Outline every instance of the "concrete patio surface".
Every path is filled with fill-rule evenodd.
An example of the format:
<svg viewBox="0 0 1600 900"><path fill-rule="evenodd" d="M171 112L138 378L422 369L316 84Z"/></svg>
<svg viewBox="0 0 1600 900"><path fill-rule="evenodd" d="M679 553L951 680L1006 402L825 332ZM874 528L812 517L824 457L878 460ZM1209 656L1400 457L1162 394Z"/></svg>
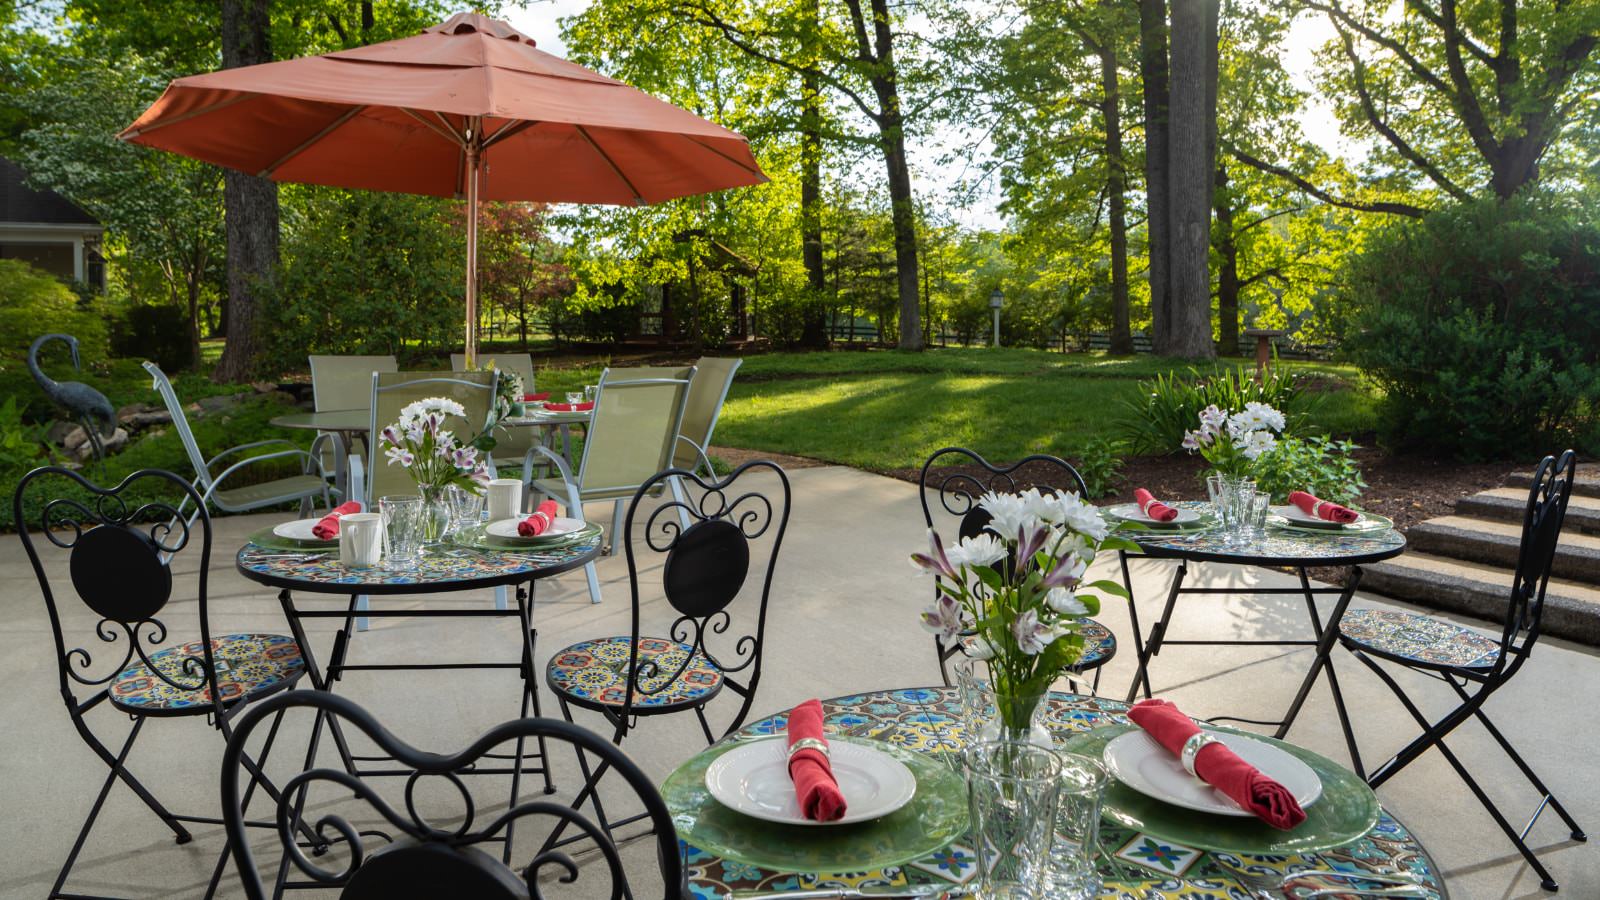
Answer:
<svg viewBox="0 0 1600 900"><path fill-rule="evenodd" d="M793 470L794 507L773 587L762 676L753 717L781 710L803 699L937 682L931 641L914 619L930 587L910 569L905 556L924 542L915 486L840 467ZM43 600L17 537L0 538L0 664L7 690L0 693L0 898L44 896L107 770L79 739L59 698L57 666ZM1595 650L1545 639L1516 680L1488 704L1488 711L1585 826L1600 832L1600 784L1593 703L1600 667ZM1378 792L1383 803L1420 837L1444 873L1453 897L1471 900L1543 896L1537 880L1439 754L1431 752ZM223 844L219 828L198 828L194 842L179 847L154 817L121 785L114 788L68 888L136 897L199 897ZM455 750L493 724L515 716L518 693L511 672L354 673L339 689L377 714L396 734L428 750ZM1279 717L1312 654L1308 648L1172 648L1154 660L1155 689L1197 716ZM150 722L129 764L174 810L216 815L222 740L201 719ZM514 619L380 619L353 643L358 660L457 659L490 654L513 660L519 643ZM628 633L630 608L625 561L619 555L601 561L604 604L590 605L581 572L540 583L535 613L540 658L583 638ZM217 519L211 586L212 631L287 631L274 591L245 579L234 570L233 555L246 534L284 515ZM1304 636L1309 626L1298 598L1185 598L1170 637ZM1416 733L1409 717L1381 684L1341 650L1336 662L1368 761L1380 759ZM1600 898L1600 843L1572 843L1556 815L1546 814L1530 836L1569 898ZM1531 813L1536 799L1520 775L1475 722L1450 741L1515 822ZM691 715L644 721L623 746L657 780L704 744ZM1324 679L1316 689L1289 738L1343 762L1347 757ZM1133 677L1134 658L1126 608L1117 602L1099 616L1118 636L1122 650L1105 671L1100 692L1120 699ZM1288 573L1204 565L1191 568L1191 581L1211 586L1296 583ZM1172 563L1140 560L1132 567L1146 628L1164 594ZM95 618L69 594L63 553L53 567L69 622L90 645ZM490 605L491 591L468 595L376 601L403 608L430 605ZM183 596L163 616L176 635L196 634L193 601ZM303 751L303 729L286 727L270 771L289 773L289 757ZM1405 679L1427 708L1444 710L1452 694L1433 681ZM90 723L119 743L128 720L103 707L90 713ZM658 595L647 591L644 620L659 633L675 618ZM314 653L325 660L333 619L311 623ZM557 758L557 783L568 796L577 779L570 762ZM712 706L712 723L725 723L737 705L730 694ZM636 866L648 865L648 842L634 842L624 856ZM519 840L515 858L525 864L537 847ZM224 895L243 896L230 867ZM600 718L578 711L578 721L598 728ZM1395 606L1361 595L1355 605ZM557 710L541 681L547 715Z"/></svg>

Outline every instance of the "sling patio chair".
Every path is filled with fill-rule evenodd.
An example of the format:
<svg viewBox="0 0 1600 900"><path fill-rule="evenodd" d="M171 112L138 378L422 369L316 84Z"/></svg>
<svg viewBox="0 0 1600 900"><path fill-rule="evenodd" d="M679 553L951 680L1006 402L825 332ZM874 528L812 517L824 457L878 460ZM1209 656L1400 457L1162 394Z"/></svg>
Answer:
<svg viewBox="0 0 1600 900"><path fill-rule="evenodd" d="M496 427L494 434L496 445L491 454L497 467L504 469L526 465L531 455L532 448L538 441L538 426L501 426ZM499 354L479 354L477 360L481 366L492 366L495 370L515 374L521 378L525 395L535 392L535 372L531 353L503 353ZM457 371L465 371L465 354L451 354L451 367ZM532 472L524 470L523 481L531 480Z"/></svg>
<svg viewBox="0 0 1600 900"><path fill-rule="evenodd" d="M1536 469L1525 509L1518 560L1499 633L1488 634L1435 617L1400 610L1367 608L1348 610L1339 623L1339 642L1381 679L1423 731L1368 776L1362 763L1342 700L1336 706L1347 736L1354 769L1376 790L1430 749L1437 748L1539 877L1544 890L1557 891L1558 884L1525 840L1544 810L1553 808L1577 842L1587 840L1582 828L1484 712L1484 703L1520 671L1541 634L1545 594L1575 477L1577 459L1570 449L1558 458L1547 455ZM1482 725L1537 791L1540 799L1532 816L1520 831L1507 820L1444 739L1473 717ZM1390 665L1433 678L1449 686L1459 704L1446 713L1426 712L1408 696L1388 669Z"/></svg>
<svg viewBox="0 0 1600 900"><path fill-rule="evenodd" d="M314 410L321 412L369 409L371 400L370 379L373 372L393 372L399 370L395 355L310 355L308 359L312 381ZM364 440L354 436L349 447L343 446L344 439L335 432L319 432L331 437L330 445L324 448L319 456L325 470L335 475L335 484L343 499L347 489L346 455L365 456Z"/></svg>
<svg viewBox="0 0 1600 900"><path fill-rule="evenodd" d="M576 474L561 455L541 445L534 450L552 464L559 477L531 481L531 489L565 504L568 516L584 522L584 503L613 501L612 525L608 533L608 554L614 546L617 527L621 523L624 505L645 482L653 482L655 491L667 486L653 480L656 474L670 467L679 433L688 388L695 374L696 368L642 367L605 370L602 374ZM600 586L593 561L584 566L592 602L600 603Z"/></svg>
<svg viewBox="0 0 1600 900"><path fill-rule="evenodd" d="M144 362L144 367L152 376L154 386L161 396L196 474L193 483L201 504L229 512L244 512L271 507L299 500L301 518L308 517L313 507L312 499L321 496L325 508L332 505L328 476L319 458L327 436L320 436L313 441L310 452L285 439L272 439L254 442L227 449L208 460L203 455L191 430L185 410L169 379L154 362ZM241 482L238 477L252 468L267 464L278 467L288 460L300 460L301 474L223 487L228 481ZM261 451L229 463L222 471L213 476L212 469L220 463L246 451ZM189 515L190 522L199 513L198 509Z"/></svg>
<svg viewBox="0 0 1600 900"><path fill-rule="evenodd" d="M676 468L699 473L711 478L715 473L708 452L713 434L735 374L743 360L739 358L723 358L703 357L696 361L696 371L688 390L683 417L673 455L672 465ZM685 500L681 478L675 478L669 483L675 500Z"/></svg>

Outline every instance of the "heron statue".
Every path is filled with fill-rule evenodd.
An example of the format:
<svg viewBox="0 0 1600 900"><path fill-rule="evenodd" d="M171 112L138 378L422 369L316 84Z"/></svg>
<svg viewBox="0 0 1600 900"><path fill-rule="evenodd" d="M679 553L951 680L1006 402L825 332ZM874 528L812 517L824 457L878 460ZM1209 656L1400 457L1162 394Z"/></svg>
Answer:
<svg viewBox="0 0 1600 900"><path fill-rule="evenodd" d="M29 371L47 396L56 404L69 412L85 430L98 464L103 462L105 453L102 437L112 437L117 427L115 411L109 400L97 390L81 382L57 382L45 374L39 366L37 357L42 346L51 341L62 341L68 345L74 368L81 371L78 339L68 334L53 333L40 336L30 346L28 358Z"/></svg>

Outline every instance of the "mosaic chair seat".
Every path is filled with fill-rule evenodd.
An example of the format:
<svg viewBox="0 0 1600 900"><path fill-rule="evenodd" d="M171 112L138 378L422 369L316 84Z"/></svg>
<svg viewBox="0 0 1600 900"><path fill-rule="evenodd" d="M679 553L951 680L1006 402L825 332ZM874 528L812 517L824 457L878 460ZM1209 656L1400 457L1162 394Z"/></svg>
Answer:
<svg viewBox="0 0 1600 900"><path fill-rule="evenodd" d="M1557 891L1558 883L1529 846L1526 839L1544 810L1553 809L1566 825L1573 840L1585 841L1587 835L1484 711L1485 701L1509 682L1526 661L1541 633L1545 592L1563 526L1576 470L1575 454L1569 449L1558 458L1547 455L1536 468L1525 509L1518 561L1499 635L1492 637L1432 616L1395 610L1355 609L1346 612L1339 625L1338 641L1381 680L1392 691L1423 733L1370 773L1365 769L1342 702L1335 694L1355 769L1376 790L1430 749L1437 748L1534 871L1546 891ZM1535 813L1520 830L1510 823L1445 741L1458 727L1475 718L1516 765L1539 795ZM1399 667L1446 683L1459 704L1443 715L1424 713L1390 672L1389 667Z"/></svg>
<svg viewBox="0 0 1600 900"><path fill-rule="evenodd" d="M13 495L13 517L49 612L62 697L79 735L109 769L48 896L80 898L96 896L66 889L72 870L113 786L120 780L159 818L180 845L193 840L189 825L221 825L221 817L172 813L128 768L129 755L147 722L160 717L202 717L226 739L232 734L230 710L292 687L306 671L299 644L290 636L254 633L212 634L208 606L207 581L212 543L212 524L197 486L168 471L136 471L114 487L102 487L65 468L44 466L22 477ZM198 638L174 643L160 617L178 587L176 569L191 573L198 623ZM98 620L78 615L62 616L44 555L65 558L71 591ZM99 705L133 721L119 745L101 740L90 714ZM258 786L275 799L280 794L247 756L242 762L252 773L246 804ZM224 871L227 850L221 850L206 895L212 896ZM259 748L264 761L276 735L275 727ZM167 766L182 767L188 758L164 756Z"/></svg>
<svg viewBox="0 0 1600 900"><path fill-rule="evenodd" d="M786 473L770 460L747 461L723 479L671 467L643 480L634 492L615 540L626 552L632 601L631 633L579 642L554 653L546 667L546 682L559 701L563 717L572 722L574 707L599 712L611 729L612 740L619 744L644 718L693 711L708 743L741 727L753 703L760 678L765 623L774 569L788 521L791 492ZM641 569L655 569L659 559L661 592L677 617L660 637L644 632ZM640 819L640 815L608 820L597 788L605 767L589 768L580 755L585 783L573 806L592 802L598 823L607 832ZM726 691L741 699L730 724L718 732L706 716L708 704ZM562 840L559 827L546 843L545 850L586 838L581 834ZM684 493L667 496L665 488L674 480L681 481ZM746 625L735 630L735 610Z"/></svg>
<svg viewBox="0 0 1600 900"><path fill-rule="evenodd" d="M688 900L685 870L668 808L650 778L619 748L597 734L562 720L532 717L501 723L453 753L424 752L401 740L352 700L319 690L297 690L266 699L243 711L224 755L221 780L222 810L244 896L250 900L281 896L285 888L316 887L346 900L410 900L414 898L471 898L475 900L530 900L552 896L555 884L570 885L574 895L642 900ZM287 779L275 813L290 826L277 833L281 854L271 891L264 882L246 826L240 782L250 769L243 750L252 733L271 717L274 721L287 713L337 723L343 733L359 734L393 760L408 780L402 805L341 768L308 768ZM523 800L514 796L510 808L478 808L460 778L506 745L528 742L567 744L583 759L595 759L626 784L626 792L640 802L654 827L654 864L648 878L637 879L647 848L632 846L626 864L605 831L576 809L546 798ZM536 828L551 822L572 826L597 845L599 859L579 867L565 854L540 852L514 866L516 828ZM417 782L455 785L461 794L412 792ZM316 841L296 840L307 828L306 818L315 819Z"/></svg>
<svg viewBox="0 0 1600 900"><path fill-rule="evenodd" d="M1081 497L1088 496L1084 480L1072 465L1057 457L1041 454L1031 455L1009 465L995 465L971 449L951 446L936 451L923 463L919 478L919 497L926 527L948 534L953 530L953 539L973 537L986 530L991 516L977 504L980 497L987 492L1015 493L1036 485L1045 494L1056 494L1059 489L1053 484L1033 485L1019 479L1018 471L1033 463L1055 476L1050 481L1066 484ZM1117 646L1115 636L1106 626L1092 619L1085 619L1082 632L1086 641L1083 657L1068 671L1080 676L1093 672L1092 687L1097 691L1102 667L1114 657ZM940 674L946 687L952 685L948 662L971 647L970 636L947 646L937 634L933 638ZM935 577L934 596L939 597L938 577Z"/></svg>

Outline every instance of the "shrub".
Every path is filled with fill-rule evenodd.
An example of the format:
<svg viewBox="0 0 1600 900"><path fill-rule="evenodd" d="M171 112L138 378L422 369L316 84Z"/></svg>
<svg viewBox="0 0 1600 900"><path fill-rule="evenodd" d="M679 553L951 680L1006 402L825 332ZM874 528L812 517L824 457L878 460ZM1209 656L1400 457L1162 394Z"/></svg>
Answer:
<svg viewBox="0 0 1600 900"><path fill-rule="evenodd" d="M1379 232L1348 269L1342 290L1350 310L1344 351L1385 391L1379 410L1379 438L1394 449L1421 449L1468 458L1494 458L1541 453L1574 441L1593 453L1600 414L1600 229L1592 216L1544 196L1522 196L1503 203L1490 199L1439 211L1419 222L1393 225Z"/></svg>
<svg viewBox="0 0 1600 900"><path fill-rule="evenodd" d="M1322 435L1308 438L1283 438L1274 449L1257 460L1253 468L1258 490L1270 492L1274 503L1286 503L1290 491L1305 490L1323 499L1346 505L1353 503L1366 488L1366 483L1352 454L1358 447L1349 441L1334 441Z"/></svg>
<svg viewBox="0 0 1600 900"><path fill-rule="evenodd" d="M1084 480L1088 499L1098 499L1114 492L1114 486L1120 479L1125 445L1120 441L1103 437L1097 437L1086 444L1079 453L1076 469Z"/></svg>
<svg viewBox="0 0 1600 900"><path fill-rule="evenodd" d="M116 326L111 337L111 350L117 356L155 361L164 371L170 374L187 370L195 364L189 333L189 321L187 311L180 307L168 304L153 305L133 304L121 310L116 318Z"/></svg>
<svg viewBox="0 0 1600 900"><path fill-rule="evenodd" d="M1310 399L1299 386L1295 374L1283 367L1269 367L1261 383L1256 381L1253 367L1219 367L1207 375L1189 367L1186 376L1171 371L1140 383L1137 400L1124 401L1124 414L1116 427L1135 452L1151 454L1179 453L1185 432L1196 428L1199 411L1214 404L1224 410L1240 410L1249 402L1266 403L1284 413L1288 423L1287 434L1304 427L1310 411Z"/></svg>

